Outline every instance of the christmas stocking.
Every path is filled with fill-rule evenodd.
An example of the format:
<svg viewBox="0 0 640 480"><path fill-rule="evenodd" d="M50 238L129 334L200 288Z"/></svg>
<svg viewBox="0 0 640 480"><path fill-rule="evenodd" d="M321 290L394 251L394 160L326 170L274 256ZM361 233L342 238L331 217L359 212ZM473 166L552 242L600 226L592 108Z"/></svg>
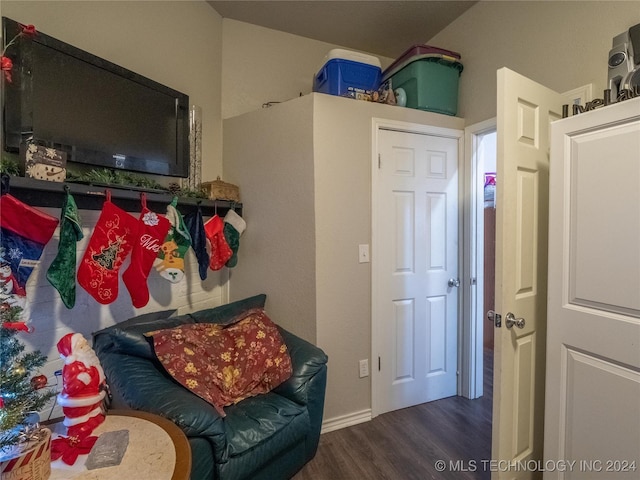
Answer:
<svg viewBox="0 0 640 480"><path fill-rule="evenodd" d="M136 219L129 214L112 203L110 192L107 190L107 197L101 213L79 267L77 276L78 284L81 286L101 304L110 304L118 297L118 272L122 264L131 251L133 246L134 236L137 230Z"/></svg>
<svg viewBox="0 0 640 480"><path fill-rule="evenodd" d="M150 270L171 225L169 220L149 210L146 205L146 195L142 192L142 210L138 222L138 226L130 264L122 277L131 297L134 307L141 308L149 302L149 293L147 281Z"/></svg>
<svg viewBox="0 0 640 480"><path fill-rule="evenodd" d="M184 276L184 259L187 251L191 245L191 237L182 216L176 208L177 204L177 197L174 197L173 201L167 208L167 212L166 217L171 224L169 231L161 247L155 262L155 267L161 276L173 283L181 281Z"/></svg>
<svg viewBox="0 0 640 480"><path fill-rule="evenodd" d="M59 293L62 300L66 307L70 309L74 307L75 303L76 289L76 279L75 275L76 267L76 243L83 238L81 223L76 203L72 195L67 191L65 199L62 207L60 223L60 238L58 248L58 254L51 264L47 272L47 278Z"/></svg>
<svg viewBox="0 0 640 480"><path fill-rule="evenodd" d="M44 247L51 238L58 224L58 220L54 217L31 207L9 194L5 194L0 197L0 302L24 308L26 304L25 284L34 268L38 263Z"/></svg>
<svg viewBox="0 0 640 480"><path fill-rule="evenodd" d="M226 240L225 239L223 230L224 226L223 221L218 215L214 215L204 225L205 232L210 244L210 261L209 266L212 270L216 271L221 269L229 259L233 253Z"/></svg>
<svg viewBox="0 0 640 480"><path fill-rule="evenodd" d="M204 281L207 277L207 271L209 264L210 258L206 248L206 243L207 241L205 232L203 218L199 205L197 211L189 214L185 216L185 223L190 234L192 242L192 247L196 256L198 264L200 278Z"/></svg>
<svg viewBox="0 0 640 480"><path fill-rule="evenodd" d="M233 210L229 210L225 216L224 223L224 235L229 246L233 253L232 255L226 263L226 266L231 268L236 266L238 261L239 238L242 235L246 228L246 222Z"/></svg>

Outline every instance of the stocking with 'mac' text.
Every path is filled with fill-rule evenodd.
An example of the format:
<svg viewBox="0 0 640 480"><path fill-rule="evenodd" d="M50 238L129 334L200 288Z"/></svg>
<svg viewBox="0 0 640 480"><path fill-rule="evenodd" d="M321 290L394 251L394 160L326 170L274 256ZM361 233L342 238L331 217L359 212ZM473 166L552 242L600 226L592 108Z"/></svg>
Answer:
<svg viewBox="0 0 640 480"><path fill-rule="evenodd" d="M162 245L171 225L165 217L158 215L147 208L146 201L146 196L143 192L141 196L142 204L142 210L138 222L130 264L123 275L123 280L130 294L134 307L141 308L149 302L149 292L147 282L148 275Z"/></svg>

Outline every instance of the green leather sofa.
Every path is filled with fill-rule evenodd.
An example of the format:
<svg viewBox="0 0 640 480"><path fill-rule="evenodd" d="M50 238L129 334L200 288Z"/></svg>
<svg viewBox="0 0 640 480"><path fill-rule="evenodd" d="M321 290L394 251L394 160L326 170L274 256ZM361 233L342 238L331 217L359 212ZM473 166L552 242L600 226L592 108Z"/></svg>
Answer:
<svg viewBox="0 0 640 480"><path fill-rule="evenodd" d="M269 393L246 399L225 409L226 417L220 417L213 406L180 385L166 373L154 354L152 345L142 333L174 327L180 324L202 322L225 323L240 313L251 308L263 307L267 296L259 295L211 309L178 316L170 316L173 312L161 312L139 316L93 334L94 347L105 373L112 395L111 408L125 408L146 411L168 418L181 428L188 438L192 455L191 480L227 480L254 479L274 480L290 478L314 457L318 445L323 413L327 370L327 357L322 350L279 327L292 359L293 373L288 380Z"/></svg>

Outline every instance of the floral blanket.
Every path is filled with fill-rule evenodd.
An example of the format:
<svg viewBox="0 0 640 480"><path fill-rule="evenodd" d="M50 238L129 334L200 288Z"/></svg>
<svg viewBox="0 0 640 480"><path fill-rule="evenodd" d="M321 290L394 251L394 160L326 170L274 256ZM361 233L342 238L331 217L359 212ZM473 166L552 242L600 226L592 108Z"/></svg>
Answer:
<svg viewBox="0 0 640 480"><path fill-rule="evenodd" d="M171 329L149 332L146 336L152 336L156 355L168 373L181 384L214 406L221 416L225 416L223 407L236 403L245 398L268 392L290 377L292 372L291 360L286 346L276 326L260 308L245 313L234 323L228 326L204 323L182 325Z"/></svg>

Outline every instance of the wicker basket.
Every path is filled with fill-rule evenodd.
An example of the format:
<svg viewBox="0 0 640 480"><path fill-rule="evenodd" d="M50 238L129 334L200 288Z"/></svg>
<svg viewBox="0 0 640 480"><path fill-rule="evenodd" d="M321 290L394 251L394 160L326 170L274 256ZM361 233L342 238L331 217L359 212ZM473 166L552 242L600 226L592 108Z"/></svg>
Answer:
<svg viewBox="0 0 640 480"><path fill-rule="evenodd" d="M9 459L0 462L0 480L46 480L50 477L51 471L51 431L46 428L42 428L38 438L31 443L27 443L24 450Z"/></svg>
<svg viewBox="0 0 640 480"><path fill-rule="evenodd" d="M209 182L204 182L201 184L202 190L206 192L211 200L225 200L237 202L240 202L239 190L238 186L222 181L218 175L217 180Z"/></svg>

